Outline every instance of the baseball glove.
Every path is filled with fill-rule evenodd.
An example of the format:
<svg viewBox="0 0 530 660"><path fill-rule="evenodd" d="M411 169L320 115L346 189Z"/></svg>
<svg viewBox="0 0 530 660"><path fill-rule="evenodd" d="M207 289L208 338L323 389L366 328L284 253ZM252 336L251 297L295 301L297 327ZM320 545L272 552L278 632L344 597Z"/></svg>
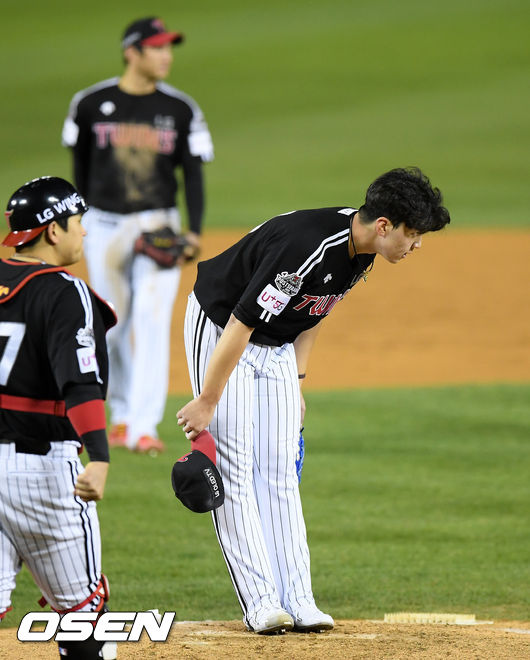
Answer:
<svg viewBox="0 0 530 660"><path fill-rule="evenodd" d="M304 461L305 453L305 443L303 434L304 428L303 426L300 430L297 455L296 456L296 470L299 484L301 482L302 470Z"/></svg>
<svg viewBox="0 0 530 660"><path fill-rule="evenodd" d="M185 261L193 260L199 252L196 246L191 245L184 235L178 235L168 226L149 232L144 232L135 240L134 251L138 254L143 254L150 257L160 266L164 268L169 268L175 266L182 255Z"/></svg>

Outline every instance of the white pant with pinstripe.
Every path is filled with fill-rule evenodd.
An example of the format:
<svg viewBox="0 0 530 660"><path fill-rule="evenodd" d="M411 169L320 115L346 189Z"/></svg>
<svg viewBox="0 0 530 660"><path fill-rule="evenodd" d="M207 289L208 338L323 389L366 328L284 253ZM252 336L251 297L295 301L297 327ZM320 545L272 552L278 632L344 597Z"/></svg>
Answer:
<svg viewBox="0 0 530 660"><path fill-rule="evenodd" d="M148 256L134 254L134 243L143 231L150 231L168 225L178 234L180 230L180 217L177 209L150 210L126 215L121 215L92 208L83 216L83 225L87 228L84 249L91 285L99 295L114 304L119 323L107 333L109 361L109 382L108 399L112 423L126 423L128 427L128 447L133 450L142 435L157 436L157 427L162 419L166 403L169 379L170 331L173 307L180 279L180 268L161 268Z"/></svg>
<svg viewBox="0 0 530 660"><path fill-rule="evenodd" d="M14 443L0 445L0 614L10 606L11 593L15 586L15 578L24 562L45 598L52 607L59 610L69 609L83 602L96 588L101 577L101 545L99 523L94 502L86 503L73 494L76 478L84 469L77 455L77 442L54 442L49 453L43 456L16 452ZM97 600L80 609L91 610L98 604Z"/></svg>
<svg viewBox="0 0 530 660"><path fill-rule="evenodd" d="M251 625L269 610L282 607L292 614L314 603L311 586L309 553L295 466L300 424L300 397L295 352L292 344L272 347L249 343L228 381L209 428L216 441L218 467L223 479L225 490L225 504L212 513L217 536L247 625ZM200 393L208 362L223 330L207 318L195 297L191 293L185 319L185 345L194 397Z"/></svg>

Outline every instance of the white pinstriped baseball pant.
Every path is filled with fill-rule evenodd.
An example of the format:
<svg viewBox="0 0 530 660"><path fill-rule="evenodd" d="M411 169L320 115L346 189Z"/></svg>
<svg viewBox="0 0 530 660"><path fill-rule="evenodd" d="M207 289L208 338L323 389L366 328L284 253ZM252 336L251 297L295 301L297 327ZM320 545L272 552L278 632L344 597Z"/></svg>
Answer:
<svg viewBox="0 0 530 660"><path fill-rule="evenodd" d="M134 255L134 243L143 231L150 231L168 225L176 232L180 232L180 217L177 209L152 210L123 215L92 208L83 216L83 223L87 229L84 248L91 284L95 291L114 305L119 322L107 334L109 361L109 382L108 399L112 423L126 423L128 427L128 447L133 449L142 435L156 436L158 425L162 419L166 403L169 377L170 339L171 317L180 279L181 268L161 268L151 258L144 255Z"/></svg>
<svg viewBox="0 0 530 660"><path fill-rule="evenodd" d="M83 602L96 588L101 577L101 545L99 525L95 502L86 503L73 494L76 478L84 469L77 455L77 442L53 442L50 452L43 456L16 452L14 443L0 444L0 583L0 614L10 606L11 593L15 587L15 580L23 562L31 573L37 585L50 605L59 610L71 608ZM97 600L80 609L90 611L97 605Z"/></svg>
<svg viewBox="0 0 530 660"><path fill-rule="evenodd" d="M228 381L209 428L216 441L218 468L222 476L225 489L225 504L212 513L215 529L246 623L251 624L267 611L281 607L292 613L314 603L310 574L310 560L295 465L300 425L300 396L295 353L293 344L271 347L249 343ZM189 298L185 321L185 346L194 397L200 392L209 360L223 329L208 320L192 292Z"/></svg>

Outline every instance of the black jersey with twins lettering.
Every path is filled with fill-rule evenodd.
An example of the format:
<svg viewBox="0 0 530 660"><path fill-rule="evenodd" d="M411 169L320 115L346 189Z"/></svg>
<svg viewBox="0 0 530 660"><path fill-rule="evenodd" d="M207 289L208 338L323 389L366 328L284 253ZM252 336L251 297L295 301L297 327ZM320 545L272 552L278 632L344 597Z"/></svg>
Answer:
<svg viewBox="0 0 530 660"><path fill-rule="evenodd" d="M348 247L351 223L357 210L349 207L332 207L309 210L301 210L277 216L260 225L227 250L209 260L200 262L194 292L204 312L215 324L225 327L231 313L241 322L254 329L250 340L255 343L276 346L293 341L301 332L314 326L332 310L373 264L375 254L362 254L350 259Z"/></svg>
<svg viewBox="0 0 530 660"><path fill-rule="evenodd" d="M50 441L77 440L78 437L64 411L87 401L105 398L108 378L108 363L105 335L107 329L116 323L116 318L111 308L93 292L87 284L60 267L22 262L15 259L1 259L0 264L0 403L0 438L15 442L19 451L38 454L47 454ZM57 403L56 412L51 414L35 412L37 406L43 402Z"/></svg>
<svg viewBox="0 0 530 660"><path fill-rule="evenodd" d="M77 187L91 206L113 213L126 214L152 209L172 208L176 205L177 181L174 168L195 157L207 162L213 158L211 139L202 111L192 98L166 83L158 82L154 92L146 95L130 95L119 88L119 78L110 78L79 92L73 97L62 135L63 144L73 149L75 179Z"/></svg>

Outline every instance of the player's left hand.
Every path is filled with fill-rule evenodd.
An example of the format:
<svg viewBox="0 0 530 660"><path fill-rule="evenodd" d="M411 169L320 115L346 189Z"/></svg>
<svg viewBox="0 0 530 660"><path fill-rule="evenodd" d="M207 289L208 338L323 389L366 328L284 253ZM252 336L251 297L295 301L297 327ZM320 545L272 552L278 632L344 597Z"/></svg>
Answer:
<svg viewBox="0 0 530 660"><path fill-rule="evenodd" d="M92 461L87 464L84 471L78 476L75 487L74 494L82 499L86 502L93 501L97 501L102 500L108 472L109 463L100 461Z"/></svg>
<svg viewBox="0 0 530 660"><path fill-rule="evenodd" d="M303 433L305 427L301 427L299 436L298 447L295 463L298 480L299 484L301 482L301 478L304 460L305 454L305 443Z"/></svg>

